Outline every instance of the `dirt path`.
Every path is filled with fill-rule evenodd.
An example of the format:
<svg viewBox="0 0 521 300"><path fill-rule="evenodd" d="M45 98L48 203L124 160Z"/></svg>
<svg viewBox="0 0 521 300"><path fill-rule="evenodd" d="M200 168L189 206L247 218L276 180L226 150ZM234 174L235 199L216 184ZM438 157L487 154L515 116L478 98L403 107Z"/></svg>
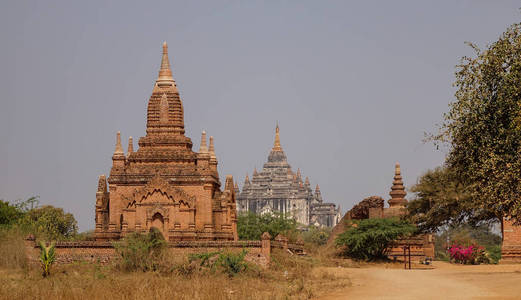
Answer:
<svg viewBox="0 0 521 300"><path fill-rule="evenodd" d="M435 269L418 269L414 270L392 269L386 269L378 266L366 268L328 268L327 270L338 275L348 275L352 283L351 287L324 296L318 299L427 299L521 299L521 265L493 265L471 266L452 265L441 262L434 262Z"/></svg>

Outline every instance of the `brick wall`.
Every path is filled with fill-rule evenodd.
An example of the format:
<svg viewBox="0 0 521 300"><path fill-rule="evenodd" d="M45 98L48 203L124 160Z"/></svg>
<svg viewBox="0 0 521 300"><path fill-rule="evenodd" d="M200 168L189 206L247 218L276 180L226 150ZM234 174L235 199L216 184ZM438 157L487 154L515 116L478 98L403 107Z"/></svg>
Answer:
<svg viewBox="0 0 521 300"><path fill-rule="evenodd" d="M178 242L168 242L168 248L172 255L178 257L185 257L191 253L211 252L225 250L236 252L246 249L248 252L246 260L263 265L269 261L269 256L271 252L271 248L283 248L282 244L274 242L268 245L269 249L263 249L261 241L180 241ZM112 243L101 241L81 241L77 242L56 242L56 263L63 264L84 261L103 264L108 264L118 257ZM38 263L39 257L39 248L34 239L35 238L25 240L26 253L30 263ZM298 254L304 253L303 244L294 244L288 243L287 248Z"/></svg>
<svg viewBox="0 0 521 300"><path fill-rule="evenodd" d="M503 220L503 237L502 254L501 263L510 263L514 262L521 263L521 226L514 225L512 220L505 218Z"/></svg>

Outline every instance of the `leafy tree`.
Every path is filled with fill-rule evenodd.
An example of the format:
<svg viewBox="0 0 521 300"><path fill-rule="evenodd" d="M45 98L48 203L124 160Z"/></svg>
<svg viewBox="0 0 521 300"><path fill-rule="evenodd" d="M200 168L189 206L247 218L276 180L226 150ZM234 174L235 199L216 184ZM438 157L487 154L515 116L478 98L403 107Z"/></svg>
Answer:
<svg viewBox="0 0 521 300"><path fill-rule="evenodd" d="M32 209L36 205L37 207L38 200L38 196L35 196L23 201L19 200L12 204L6 201L0 200L0 226L10 226L17 223L24 215L28 210Z"/></svg>
<svg viewBox="0 0 521 300"><path fill-rule="evenodd" d="M53 240L73 237L77 232L77 223L74 217L71 213L65 213L63 209L47 205L29 210L19 222L20 226L26 231L32 232L38 236Z"/></svg>
<svg viewBox="0 0 521 300"><path fill-rule="evenodd" d="M272 237L276 237L280 233L286 233L296 230L297 224L294 219L280 213L257 215L251 212L247 212L238 216L237 228L239 237L242 240L259 240L263 232L269 232Z"/></svg>
<svg viewBox="0 0 521 300"><path fill-rule="evenodd" d="M473 209L486 211L498 218L509 215L521 221L521 24L513 24L498 39L483 51L473 44L468 43L475 51L475 57L463 57L457 68L455 85L457 89L455 96L456 100L450 104L449 111L445 116L439 134L432 137L437 143L448 143L449 149L446 164L454 173L456 178L467 190L474 203Z"/></svg>
<svg viewBox="0 0 521 300"><path fill-rule="evenodd" d="M0 226L6 226L11 225L17 222L19 218L23 217L23 212L15 206L6 201L0 200Z"/></svg>
<svg viewBox="0 0 521 300"><path fill-rule="evenodd" d="M440 227L447 226L456 226L459 224L469 224L476 225L482 223L497 221L497 217L491 212L475 205L477 200L472 197L467 187L462 184L457 178L456 173L449 168L445 167L440 167L428 171L420 177L417 184L411 187L411 191L415 193L416 197L408 203L409 216L412 222L417 225L420 231L427 232L436 232Z"/></svg>
<svg viewBox="0 0 521 300"><path fill-rule="evenodd" d="M416 231L416 227L407 221L396 218L374 218L357 221L344 232L337 237L335 241L336 245L344 248L345 254L353 258L366 260L385 259L389 248L395 240L412 234Z"/></svg>

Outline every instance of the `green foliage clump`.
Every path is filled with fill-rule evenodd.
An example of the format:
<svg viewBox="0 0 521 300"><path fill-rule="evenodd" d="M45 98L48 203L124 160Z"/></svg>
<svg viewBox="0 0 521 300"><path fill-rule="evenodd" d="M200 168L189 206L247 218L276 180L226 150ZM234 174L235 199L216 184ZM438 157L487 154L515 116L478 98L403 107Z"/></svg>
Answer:
<svg viewBox="0 0 521 300"><path fill-rule="evenodd" d="M284 214L278 213L260 215L250 212L238 215L237 227L239 239L244 240L259 240L264 232L268 232L273 238L281 233L286 234L296 230L297 224L293 218L289 217Z"/></svg>
<svg viewBox="0 0 521 300"><path fill-rule="evenodd" d="M13 205L6 201L0 200L0 226L8 226L13 224L17 222L19 218L23 217L23 212L19 208L14 205Z"/></svg>
<svg viewBox="0 0 521 300"><path fill-rule="evenodd" d="M193 253L188 255L189 262L193 262L195 261L199 262L199 266L202 266L213 267L214 263L215 262L210 261L211 258L221 253L222 252L217 251L215 252Z"/></svg>
<svg viewBox="0 0 521 300"><path fill-rule="evenodd" d="M43 274L42 272L43 277L46 277L50 275L50 269L52 265L55 261L55 245L56 244L52 243L48 246L47 247L44 241L40 241L39 243L40 251L40 264L42 268Z"/></svg>
<svg viewBox="0 0 521 300"><path fill-rule="evenodd" d="M335 242L337 246L344 247L344 253L348 256L358 259L367 260L385 259L389 248L395 240L412 234L416 231L416 227L407 221L396 218L376 218L374 219L366 219L356 222L336 238Z"/></svg>
<svg viewBox="0 0 521 300"><path fill-rule="evenodd" d="M24 216L27 212L37 206L38 202L38 198L39 197L35 196L23 201L18 200L13 203L7 202L9 201L0 200L0 227L10 227L18 223Z"/></svg>
<svg viewBox="0 0 521 300"><path fill-rule="evenodd" d="M312 225L308 227L308 230L303 232L302 235L303 241L306 243L314 245L321 246L326 244L331 234L331 228L327 227L317 227Z"/></svg>
<svg viewBox="0 0 521 300"><path fill-rule="evenodd" d="M160 267L161 259L167 244L162 235L157 229L153 228L148 234L143 234L135 232L128 235L120 241L114 243L115 250L120 257L119 266L122 269L126 271L143 271L143 272L156 270Z"/></svg>
<svg viewBox="0 0 521 300"><path fill-rule="evenodd" d="M68 239L73 238L77 233L78 225L77 227L77 222L71 213L65 213L63 209L48 205L28 210L18 222L19 226L23 231L35 234L37 237L51 240Z"/></svg>
<svg viewBox="0 0 521 300"><path fill-rule="evenodd" d="M231 277L247 269L248 265L245 261L245 257L247 252L244 248L240 253L226 252L220 254L217 262L222 269L224 273Z"/></svg>
<svg viewBox="0 0 521 300"><path fill-rule="evenodd" d="M493 245L486 248L486 249L489 259L492 261L490 262L496 264L500 262L502 252L501 251L501 246L500 244L498 245Z"/></svg>
<svg viewBox="0 0 521 300"><path fill-rule="evenodd" d="M210 252L190 254L188 257L190 263L197 263L198 266L203 268L211 272L215 272L217 269L224 273L231 277L235 276L237 274L247 270L248 266L247 262L245 261L245 257L247 252L244 248L240 253L236 253L229 251L224 251ZM183 268L184 271L188 268Z"/></svg>

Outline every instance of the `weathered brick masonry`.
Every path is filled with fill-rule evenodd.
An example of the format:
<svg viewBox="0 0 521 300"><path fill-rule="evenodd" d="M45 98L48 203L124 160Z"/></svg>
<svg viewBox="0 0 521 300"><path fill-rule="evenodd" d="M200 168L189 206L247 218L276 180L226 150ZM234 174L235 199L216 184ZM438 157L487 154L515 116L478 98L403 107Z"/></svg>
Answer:
<svg viewBox="0 0 521 300"><path fill-rule="evenodd" d="M521 226L514 224L513 220L507 218L503 218L503 235L502 254L501 263L521 263Z"/></svg>
<svg viewBox="0 0 521 300"><path fill-rule="evenodd" d="M295 254L300 254L304 253L303 243L289 243L288 240L280 236L274 241L270 241L271 237L268 233L265 233L260 241L176 241L168 242L168 248L172 256L183 258L192 253L200 253L220 251L226 250L236 252L241 251L244 249L248 251L246 260L262 265L264 265L270 261L271 250L275 248L289 250ZM65 264L77 262L88 262L104 264L112 263L118 257L111 241L79 241L77 242L56 242L56 258L58 264ZM33 238L28 238L25 242L25 249L27 257L31 263L38 263L40 249Z"/></svg>

